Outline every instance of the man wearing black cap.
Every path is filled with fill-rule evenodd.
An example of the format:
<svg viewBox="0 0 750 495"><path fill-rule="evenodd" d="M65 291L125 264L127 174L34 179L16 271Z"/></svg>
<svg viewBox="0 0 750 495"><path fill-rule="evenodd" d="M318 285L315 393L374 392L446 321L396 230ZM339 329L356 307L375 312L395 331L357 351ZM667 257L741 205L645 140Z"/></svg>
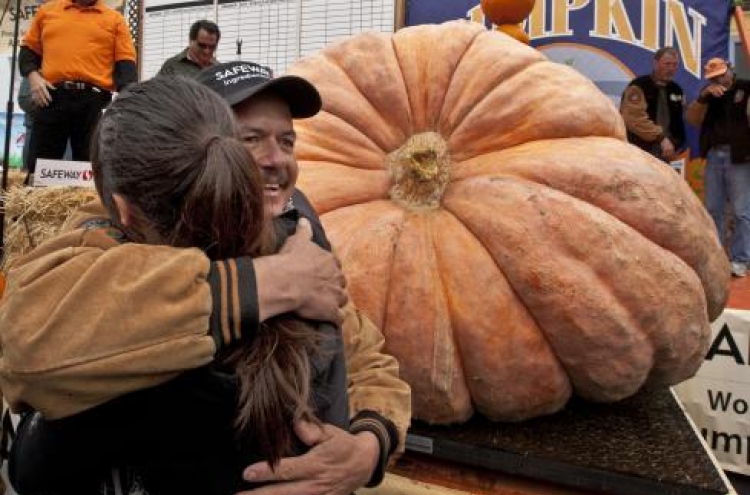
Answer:
<svg viewBox="0 0 750 495"><path fill-rule="evenodd" d="M232 106L241 128L243 140L260 168L265 180L264 199L275 217L294 206L294 202L290 202L295 191L298 168L293 153L296 136L293 127L292 119L310 117L318 113L322 105L319 93L307 80L294 76L282 76L274 79L270 68L247 62L231 62L218 65L202 71L197 77L198 81L209 87L219 94ZM302 195L298 194L296 200L306 202Z"/></svg>
<svg viewBox="0 0 750 495"><path fill-rule="evenodd" d="M320 111L322 104L319 93L311 83L297 76L282 76L274 79L270 68L247 62L229 62L206 69L198 75L198 80L218 93L232 106L240 128L241 136L264 177L264 200L274 216L285 215L297 209L304 216L311 219L315 236L328 245L318 219L308 201L295 187L298 174L298 166L293 153L296 137L292 119L311 117ZM311 488L325 479L336 493L346 494L365 484L374 485L381 479L388 457L397 449L402 450L410 413L408 403L403 401L409 389L403 382L399 384L390 377L383 381L382 369L352 369L352 362L360 362L364 355L354 356L351 347L347 345L350 381L355 377L377 380L363 389L358 386L356 378L349 389L352 418L350 430L364 435L373 434L378 440L380 453L375 472L365 466L375 459L367 460L361 445L367 445L366 437L359 438L328 425L314 439L324 441L306 456L284 459L275 473L265 463L251 466L244 474L249 481L283 481L299 493L325 493L328 489ZM345 342L350 343L367 335L381 334L363 314L345 320L342 326ZM335 481L330 477L343 467L349 471L342 480ZM304 436L316 430L300 424L306 429ZM378 352L369 356L375 359L383 355ZM301 483L308 485L311 491L299 487ZM328 473L320 472L327 465Z"/></svg>
<svg viewBox="0 0 750 495"><path fill-rule="evenodd" d="M405 434L410 418L410 391L408 385L399 379L397 361L381 352L384 341L378 329L350 304L346 304L341 317L349 380L351 419L349 432L330 425L319 426L301 422L294 426L299 438L311 448L305 455L282 460L274 472L264 463L248 466L243 475L250 482L280 481L247 493L293 493L297 495L347 494L364 485L372 486L380 482L390 455L403 449ZM241 136L263 174L265 201L273 215L295 220L299 214L309 217L313 225L314 239L321 244L327 244L321 225L304 196L294 188L298 171L293 154L295 137L292 119L312 116L321 109L321 101L317 90L306 80L292 76L273 78L270 69L250 63L235 62L218 65L200 74L199 80L219 93L232 105L241 129ZM237 265L237 280L256 280L257 294L248 287L235 287L240 301L254 307L252 311L242 312L243 326L257 327L258 322L285 312L294 312L311 318L320 304L317 294L298 295L298 286L311 286L296 281L286 266L294 252L291 248L279 255L265 257L264 266L255 262ZM5 369L3 377L18 384L18 379L27 383L20 389L46 395L46 403L61 411L81 408L72 402L100 403L123 394L122 374L111 368L105 370L112 375L97 376L98 392L93 392L75 366L67 366L65 376L56 375L54 384L42 373L34 376ZM152 296L131 311L145 314L165 303L160 297L158 273L161 261L152 261L147 254L153 247L142 245L143 259L138 260L142 280L118 280L115 274L105 274L102 290L121 291L123 286L135 285ZM97 333L114 330L97 328L106 317L107 308L97 308L87 323L70 330L90 334L92 344ZM226 311L224 294L213 292L207 302L219 316ZM174 369L189 369L196 365L189 356L175 355L169 360ZM72 295L64 301L56 301L55 314L65 313L67 304L81 306ZM82 351L81 361L90 367L92 360L102 359L93 348ZM183 271L169 275L197 281L202 277L186 266ZM131 344L140 334L131 321L127 328ZM92 215L82 214L73 223L74 227L92 221ZM126 310L127 300L120 298L118 311ZM107 393L106 397L92 397L92 393ZM23 401L24 397L9 397L9 401ZM143 369L150 369L153 363L143 362ZM97 276L87 268L86 277ZM18 290L12 297L24 297ZM129 370L138 364L130 361Z"/></svg>

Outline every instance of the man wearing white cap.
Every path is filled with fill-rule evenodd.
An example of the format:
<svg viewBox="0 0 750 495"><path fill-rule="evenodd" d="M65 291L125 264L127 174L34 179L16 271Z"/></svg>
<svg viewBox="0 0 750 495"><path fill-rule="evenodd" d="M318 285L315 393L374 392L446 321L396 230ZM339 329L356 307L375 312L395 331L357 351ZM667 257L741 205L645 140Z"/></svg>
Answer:
<svg viewBox="0 0 750 495"><path fill-rule="evenodd" d="M747 273L747 266L750 261L750 130L748 118L748 103L750 96L750 81L736 78L729 63L721 58L711 58L704 67L704 76L709 83L700 91L698 98L689 105L686 116L688 123L700 127L700 140L701 156L707 160L704 179L706 207L715 222L720 241L724 242L726 228L724 214L726 201L730 203L734 220L734 228L729 245L732 275L743 278Z"/></svg>

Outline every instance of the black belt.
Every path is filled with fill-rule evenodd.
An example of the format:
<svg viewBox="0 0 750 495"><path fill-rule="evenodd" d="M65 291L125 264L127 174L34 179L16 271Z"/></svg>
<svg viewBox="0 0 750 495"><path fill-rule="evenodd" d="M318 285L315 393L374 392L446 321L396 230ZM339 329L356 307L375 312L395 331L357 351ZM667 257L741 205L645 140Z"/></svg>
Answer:
<svg viewBox="0 0 750 495"><path fill-rule="evenodd" d="M90 84L82 81L62 81L56 84L56 89L63 89L71 91L92 91L92 92L108 94L110 93L109 91Z"/></svg>

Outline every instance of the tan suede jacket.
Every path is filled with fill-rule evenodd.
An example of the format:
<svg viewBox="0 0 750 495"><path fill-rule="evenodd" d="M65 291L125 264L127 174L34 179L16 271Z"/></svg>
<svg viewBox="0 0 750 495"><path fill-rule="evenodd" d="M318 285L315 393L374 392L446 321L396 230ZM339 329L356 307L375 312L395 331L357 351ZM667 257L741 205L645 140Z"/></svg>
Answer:
<svg viewBox="0 0 750 495"><path fill-rule="evenodd" d="M185 370L199 367L212 361L218 349L237 337L240 309L232 306L231 297L219 300L209 281L213 264L200 250L117 242L105 229L78 229L64 233L17 260L8 274L6 293L0 304L0 385L12 411L34 409L51 419L72 415L127 393L163 383ZM353 431L358 430L356 421L361 412L372 411L392 421L398 431L398 451L402 451L411 413L410 387L398 377L398 364L394 358L381 352L385 341L381 332L350 303L346 308L343 327ZM102 211L100 206L87 206L68 223L76 225ZM214 320L223 325L223 332L210 332ZM365 413L361 421L372 421Z"/></svg>

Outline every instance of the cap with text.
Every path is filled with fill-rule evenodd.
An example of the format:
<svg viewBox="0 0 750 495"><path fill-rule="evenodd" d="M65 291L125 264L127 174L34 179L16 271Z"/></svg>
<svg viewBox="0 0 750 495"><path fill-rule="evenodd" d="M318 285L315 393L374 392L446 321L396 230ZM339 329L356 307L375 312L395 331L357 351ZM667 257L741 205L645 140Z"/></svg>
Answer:
<svg viewBox="0 0 750 495"><path fill-rule="evenodd" d="M287 75L274 78L272 70L268 67L251 62L235 61L215 65L201 71L197 76L197 80L212 89L226 100L230 106L235 106L260 93L268 91L280 97L288 103L293 118L303 118L310 117L318 113L323 105L319 92L309 81L300 77Z"/></svg>
<svg viewBox="0 0 750 495"><path fill-rule="evenodd" d="M720 58L711 58L704 67L704 78L710 79L725 74L729 69L728 63L724 60Z"/></svg>

